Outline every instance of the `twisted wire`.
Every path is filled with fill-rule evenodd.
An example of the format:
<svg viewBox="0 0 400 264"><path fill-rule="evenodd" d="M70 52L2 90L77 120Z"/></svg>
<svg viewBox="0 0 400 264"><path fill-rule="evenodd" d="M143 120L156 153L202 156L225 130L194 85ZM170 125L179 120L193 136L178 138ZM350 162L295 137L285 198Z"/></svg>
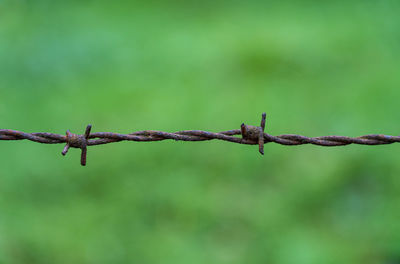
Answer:
<svg viewBox="0 0 400 264"><path fill-rule="evenodd" d="M117 142L124 141L138 141L142 142L157 141L172 139L178 141L205 141L214 139L242 144L255 145L259 143L256 141L233 136L241 135L241 131L238 129L216 133L198 130L188 130L171 133L159 131L148 130L135 132L128 134L123 134L107 132L101 132L91 133L88 142L88 146L92 146ZM270 143L274 143L291 146L297 145L310 144L322 146L342 146L351 144L372 145L377 145L390 144L400 142L400 136L394 136L378 134L371 134L358 137L334 136L309 137L293 134L286 134L275 136L265 133L263 133L265 144ZM67 142L66 136L58 134L48 133L27 133L14 130L0 129L0 140L28 140L39 143L48 144L58 144Z"/></svg>
<svg viewBox="0 0 400 264"><path fill-rule="evenodd" d="M262 119L260 127L250 126L242 124L241 129L237 129L219 132L217 133L199 130L187 130L170 133L161 131L149 130L139 131L128 134L123 134L108 132L100 132L90 133L91 125L87 127L86 136L72 134L67 130L67 135L63 135L51 133L27 133L20 131L5 129L0 129L0 140L27 140L44 144L54 144L67 143L66 149L62 153L65 155L69 147L82 148L86 159L86 147L124 141L135 141L144 142L168 140L185 141L198 141L219 140L242 144L253 145L259 144L261 154L263 154L263 145L269 143L275 143L290 146L307 144L311 144L321 146L343 146L352 144L371 145L378 145L391 144L396 142L400 142L400 136L393 136L378 134L373 134L356 137L334 136L309 137L293 134L287 134L274 136L264 132L265 122L265 113L263 113Z"/></svg>

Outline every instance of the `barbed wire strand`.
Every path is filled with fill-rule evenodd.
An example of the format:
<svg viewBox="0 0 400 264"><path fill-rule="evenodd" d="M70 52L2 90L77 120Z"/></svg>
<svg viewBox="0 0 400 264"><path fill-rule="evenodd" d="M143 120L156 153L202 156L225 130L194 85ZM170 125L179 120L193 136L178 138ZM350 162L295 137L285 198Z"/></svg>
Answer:
<svg viewBox="0 0 400 264"><path fill-rule="evenodd" d="M68 130L65 135L49 133L27 133L14 130L0 129L0 140L29 140L35 142L46 144L54 144L67 143L62 152L65 156L70 147L82 149L81 156L81 165L85 167L86 163L87 147L92 146L123 141L138 141L143 142L169 140L170 139L178 141L196 141L219 140L242 144L253 145L259 145L259 151L263 156L264 152L264 144L273 142L278 144L290 146L308 144L323 146L343 146L351 144L372 145L376 145L391 144L396 142L400 142L400 136L392 136L377 134L366 135L358 137L334 136L309 137L293 134L288 134L276 136L270 135L264 132L266 121L266 114L263 112L260 126L253 126L242 124L240 129L229 130L216 133L198 130L188 130L171 133L151 130L139 131L128 134L123 134L107 132L99 132L91 133L91 125L88 125L84 135L73 134ZM236 136L241 134L241 138Z"/></svg>

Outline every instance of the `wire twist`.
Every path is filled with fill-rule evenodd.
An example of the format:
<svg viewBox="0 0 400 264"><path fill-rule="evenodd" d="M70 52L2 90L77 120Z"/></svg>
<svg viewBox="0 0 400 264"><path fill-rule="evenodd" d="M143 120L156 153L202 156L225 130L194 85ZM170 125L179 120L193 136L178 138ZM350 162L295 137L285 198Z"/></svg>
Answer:
<svg viewBox="0 0 400 264"><path fill-rule="evenodd" d="M310 137L292 134L273 136L264 132L266 123L266 114L263 112L260 126L253 126L242 124L240 129L224 131L216 133L198 130L188 130L171 133L151 130L139 131L128 134L123 134L107 132L101 132L91 133L92 126L88 125L84 135L76 135L67 130L66 135L62 135L50 133L27 133L14 130L0 129L0 140L29 140L35 142L46 144L54 144L67 143L61 154L66 155L70 147L81 149L81 165L85 167L86 163L87 147L97 145L106 144L123 141L138 141L142 142L157 141L172 139L178 141L196 141L219 140L242 144L253 145L259 145L259 151L263 156L264 152L264 144L272 142L283 145L293 146L296 145L310 144L322 146L342 146L351 144L372 145L378 145L391 144L396 142L400 142L400 136L393 136L377 134L366 135L358 137L334 136ZM241 134L241 138L236 136Z"/></svg>

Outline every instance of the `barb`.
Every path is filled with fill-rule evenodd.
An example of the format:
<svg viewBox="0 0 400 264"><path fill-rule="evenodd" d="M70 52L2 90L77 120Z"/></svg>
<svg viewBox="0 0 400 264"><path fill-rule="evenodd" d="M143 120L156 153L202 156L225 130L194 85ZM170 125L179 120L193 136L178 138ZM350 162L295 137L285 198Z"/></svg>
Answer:
<svg viewBox="0 0 400 264"><path fill-rule="evenodd" d="M91 146L111 143L123 141L138 141L142 142L157 141L172 139L178 141L194 141L221 140L235 143L251 145L259 145L259 151L263 156L264 152L264 144L272 142L283 145L291 146L296 145L310 144L322 146L342 146L351 144L372 145L376 145L391 144L396 142L400 142L400 136L392 136L377 134L367 135L353 138L344 136L335 136L307 137L293 134L274 136L268 134L264 132L266 123L266 114L263 112L260 126L253 126L242 124L240 129L224 131L216 133L198 130L188 130L171 133L159 131L148 130L135 132L128 134L123 134L107 132L101 132L91 133L91 125L88 125L84 135L77 135L72 133L68 130L65 136L51 133L28 133L12 130L0 129L0 140L22 140L26 139L32 141L45 144L54 144L67 143L61 154L65 155L71 147L81 149L81 165L85 167L86 163L87 147ZM241 134L241 138L236 136Z"/></svg>

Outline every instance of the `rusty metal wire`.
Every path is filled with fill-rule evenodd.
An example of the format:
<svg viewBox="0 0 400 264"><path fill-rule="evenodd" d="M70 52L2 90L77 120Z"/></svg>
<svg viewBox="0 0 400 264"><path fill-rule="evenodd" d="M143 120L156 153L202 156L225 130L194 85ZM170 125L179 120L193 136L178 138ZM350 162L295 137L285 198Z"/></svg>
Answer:
<svg viewBox="0 0 400 264"><path fill-rule="evenodd" d="M160 141L170 139L178 141L203 141L216 139L235 143L253 145L259 145L259 152L264 155L264 144L272 142L283 145L291 146L296 145L310 144L322 146L342 146L351 144L372 145L376 145L391 144L396 142L400 142L400 136L392 136L377 134L367 135L353 138L344 136L333 136L309 137L292 134L273 136L265 133L266 114L263 112L260 126L253 126L242 124L240 129L224 131L216 133L198 130L188 130L171 133L159 131L149 130L135 132L128 134L123 134L107 132L101 132L91 133L91 125L88 125L84 135L77 135L72 133L68 130L65 136L51 133L27 133L19 131L4 129L0 129L0 140L21 140L25 139L36 142L46 144L52 144L67 143L62 152L64 156L70 148L79 148L82 150L81 155L81 165L85 167L86 163L87 146L91 146L123 141L139 141L143 142L154 141ZM242 137L235 137L240 134Z"/></svg>

